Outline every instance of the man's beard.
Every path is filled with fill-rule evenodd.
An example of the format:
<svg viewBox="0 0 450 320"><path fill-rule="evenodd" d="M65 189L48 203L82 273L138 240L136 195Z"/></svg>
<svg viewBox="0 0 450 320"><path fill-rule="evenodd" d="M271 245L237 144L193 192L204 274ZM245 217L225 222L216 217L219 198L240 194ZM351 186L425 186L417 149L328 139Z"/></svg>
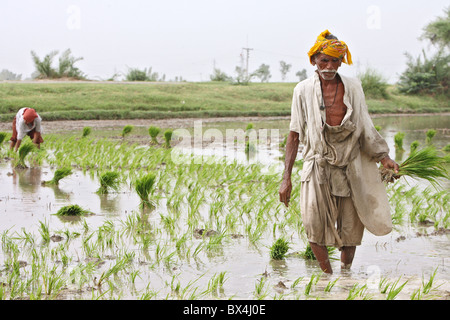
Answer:
<svg viewBox="0 0 450 320"><path fill-rule="evenodd" d="M335 77L337 73L337 70L321 70L318 68L317 70L324 80L333 80Z"/></svg>

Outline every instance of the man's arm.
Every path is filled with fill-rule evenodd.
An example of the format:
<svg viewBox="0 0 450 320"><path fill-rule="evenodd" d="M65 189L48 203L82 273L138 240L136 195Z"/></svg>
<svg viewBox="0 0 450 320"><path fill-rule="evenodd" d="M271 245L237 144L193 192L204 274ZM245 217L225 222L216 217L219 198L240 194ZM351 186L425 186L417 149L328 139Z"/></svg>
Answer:
<svg viewBox="0 0 450 320"><path fill-rule="evenodd" d="M15 144L15 151L17 151L21 144L22 140L17 139L17 140Z"/></svg>
<svg viewBox="0 0 450 320"><path fill-rule="evenodd" d="M286 147L285 164L285 168L281 185L279 190L280 200L282 202L287 206L288 206L290 199L292 189L291 176L294 163L298 152L299 142L299 134L291 130L287 139Z"/></svg>

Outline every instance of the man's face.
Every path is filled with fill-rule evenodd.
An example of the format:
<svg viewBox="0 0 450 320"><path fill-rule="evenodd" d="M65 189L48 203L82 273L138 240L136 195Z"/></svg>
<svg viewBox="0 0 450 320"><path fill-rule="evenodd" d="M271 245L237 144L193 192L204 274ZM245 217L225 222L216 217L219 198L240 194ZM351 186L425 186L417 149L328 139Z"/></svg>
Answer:
<svg viewBox="0 0 450 320"><path fill-rule="evenodd" d="M317 65L317 70L319 74L323 80L333 80L335 77L338 69L341 65L343 59L334 57L322 53L318 53L313 60L313 65Z"/></svg>

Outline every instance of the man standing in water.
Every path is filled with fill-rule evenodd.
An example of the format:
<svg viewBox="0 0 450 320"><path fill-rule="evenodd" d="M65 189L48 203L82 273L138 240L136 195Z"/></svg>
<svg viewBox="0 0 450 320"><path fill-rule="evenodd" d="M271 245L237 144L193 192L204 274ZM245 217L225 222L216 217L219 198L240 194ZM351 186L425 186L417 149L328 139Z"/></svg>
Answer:
<svg viewBox="0 0 450 320"><path fill-rule="evenodd" d="M337 247L341 252L341 268L346 269L350 268L354 257L356 246L360 245L365 228L377 236L388 234L392 228L390 210L385 187L378 172L376 162L380 162L384 167L398 171L398 165L388 156L389 150L387 144L374 127L367 108L363 91L359 81L336 73L342 63L352 64L351 55L345 42L339 40L327 30L319 35L314 45L308 53L311 64L318 68L313 76L299 83L294 89L291 114L290 130L286 146L285 170L279 192L281 201L288 207L292 188L291 175L300 142L304 145L303 154L304 162L300 179L301 183L300 208L304 227L312 250L322 270L327 273L333 273L328 256L327 246Z"/></svg>
<svg viewBox="0 0 450 320"><path fill-rule="evenodd" d="M40 149L40 144L44 142L41 133L41 118L36 112L33 108L21 108L17 113L13 120L12 127L12 134L10 146L11 151L15 147L16 152L20 146L23 139L26 135L30 136L34 144Z"/></svg>

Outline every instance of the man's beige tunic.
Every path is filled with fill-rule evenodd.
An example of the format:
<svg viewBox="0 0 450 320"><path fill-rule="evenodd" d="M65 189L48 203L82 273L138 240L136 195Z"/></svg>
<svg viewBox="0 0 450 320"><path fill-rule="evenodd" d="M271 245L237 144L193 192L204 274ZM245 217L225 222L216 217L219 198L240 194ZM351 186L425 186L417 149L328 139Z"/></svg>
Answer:
<svg viewBox="0 0 450 320"><path fill-rule="evenodd" d="M351 197L353 204L358 216L365 228L375 235L385 235L391 231L392 225L388 200L384 183L381 180L376 163L387 155L389 151L387 144L374 127L367 108L363 91L359 80L340 75L345 90L343 101L347 107L347 111L340 125L331 127L327 124L325 110L320 110L320 106L323 100L319 76L316 72L314 76L301 82L295 87L292 104L290 130L299 133L300 143L304 145L303 154L304 162L301 177L302 184L300 201L303 221L309 240L322 245L331 245L339 247L352 244L342 242L334 225L337 217L336 197Z"/></svg>

